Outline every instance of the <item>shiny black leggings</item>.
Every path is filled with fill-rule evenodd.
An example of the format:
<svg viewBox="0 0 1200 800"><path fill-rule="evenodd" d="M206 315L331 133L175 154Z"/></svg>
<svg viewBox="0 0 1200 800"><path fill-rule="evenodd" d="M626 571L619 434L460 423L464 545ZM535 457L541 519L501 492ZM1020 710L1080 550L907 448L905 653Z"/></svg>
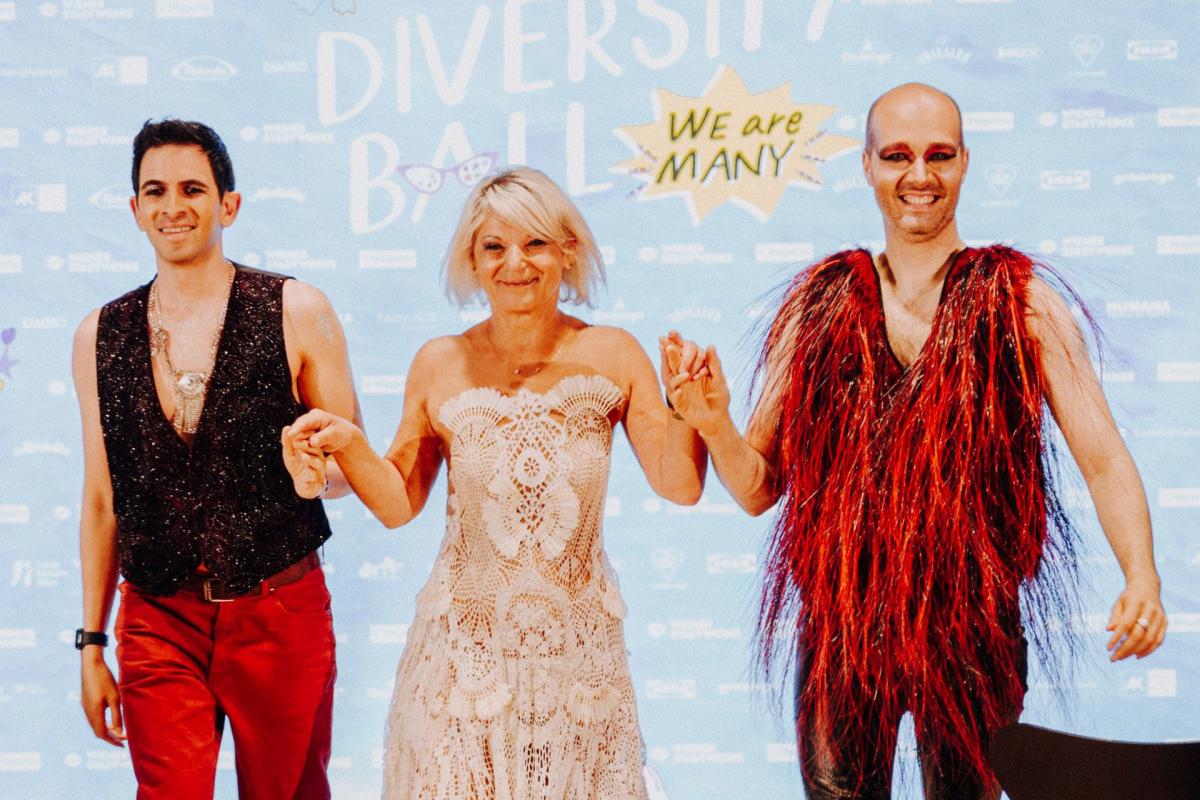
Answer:
<svg viewBox="0 0 1200 800"><path fill-rule="evenodd" d="M891 796L892 772L895 749L895 736L889 746L864 756L866 763L855 765L839 763L832 757L820 725L810 724L798 732L797 742L802 778L807 800L888 800ZM934 754L918 741L925 800L996 800L1000 795L1000 787L993 781L984 782L954 751L943 751L938 758L927 758ZM869 714L859 719L835 722L835 728L841 725L876 726L880 724L879 718ZM797 700L807 672L805 660L800 658L795 691ZM1025 685L1025 644L1022 638L1020 663L1021 681ZM1004 722L1016 722L1022 709L1019 703ZM862 785L856 783L859 772L866 777ZM932 766L933 762L939 765L936 771Z"/></svg>

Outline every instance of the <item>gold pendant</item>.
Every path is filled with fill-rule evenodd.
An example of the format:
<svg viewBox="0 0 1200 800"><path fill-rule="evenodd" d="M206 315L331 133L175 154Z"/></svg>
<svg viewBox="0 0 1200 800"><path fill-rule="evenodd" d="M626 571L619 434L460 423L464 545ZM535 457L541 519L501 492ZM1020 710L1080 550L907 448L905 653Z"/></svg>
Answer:
<svg viewBox="0 0 1200 800"><path fill-rule="evenodd" d="M177 391L185 397L190 398L202 397L206 389L207 377L204 373L191 371L179 373L176 381Z"/></svg>

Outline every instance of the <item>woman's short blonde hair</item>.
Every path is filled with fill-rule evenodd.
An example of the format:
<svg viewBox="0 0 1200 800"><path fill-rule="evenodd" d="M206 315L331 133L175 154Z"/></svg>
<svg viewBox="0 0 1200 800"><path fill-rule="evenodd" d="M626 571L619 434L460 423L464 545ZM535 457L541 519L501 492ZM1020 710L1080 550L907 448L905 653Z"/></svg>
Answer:
<svg viewBox="0 0 1200 800"><path fill-rule="evenodd" d="M459 222L445 256L445 286L448 297L462 307L480 298L483 289L473 268L473 245L478 232L490 215L508 225L556 244L567 254L570 269L564 270L559 300L589 305L592 293L605 279L602 257L590 230L576 206L553 180L539 170L524 166L515 166L482 180L467 199Z"/></svg>

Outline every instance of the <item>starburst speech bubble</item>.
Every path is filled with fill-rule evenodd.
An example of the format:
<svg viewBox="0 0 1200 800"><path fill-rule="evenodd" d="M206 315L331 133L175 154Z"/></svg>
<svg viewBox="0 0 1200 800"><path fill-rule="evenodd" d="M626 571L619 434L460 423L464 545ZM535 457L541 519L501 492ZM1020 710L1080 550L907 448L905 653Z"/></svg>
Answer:
<svg viewBox="0 0 1200 800"><path fill-rule="evenodd" d="M637 196L642 200L682 196L695 225L724 202L732 202L764 221L773 214L788 185L820 187L819 164L855 149L860 141L826 132L820 127L835 111L837 106L796 103L791 100L790 82L760 93L751 93L739 75L729 66L722 66L700 97L686 97L660 88L653 96L655 120L649 123L620 127L615 131L637 155L616 165L614 170L630 173L646 182Z"/></svg>

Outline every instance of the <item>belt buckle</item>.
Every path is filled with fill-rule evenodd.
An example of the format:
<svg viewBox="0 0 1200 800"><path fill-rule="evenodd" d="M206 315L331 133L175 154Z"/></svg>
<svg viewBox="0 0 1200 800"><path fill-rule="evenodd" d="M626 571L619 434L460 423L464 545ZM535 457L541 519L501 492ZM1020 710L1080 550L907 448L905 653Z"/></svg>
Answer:
<svg viewBox="0 0 1200 800"><path fill-rule="evenodd" d="M222 603L231 602L236 598L217 598L212 595L212 585L216 579L214 578L207 578L202 581L202 596L205 601L211 603Z"/></svg>

